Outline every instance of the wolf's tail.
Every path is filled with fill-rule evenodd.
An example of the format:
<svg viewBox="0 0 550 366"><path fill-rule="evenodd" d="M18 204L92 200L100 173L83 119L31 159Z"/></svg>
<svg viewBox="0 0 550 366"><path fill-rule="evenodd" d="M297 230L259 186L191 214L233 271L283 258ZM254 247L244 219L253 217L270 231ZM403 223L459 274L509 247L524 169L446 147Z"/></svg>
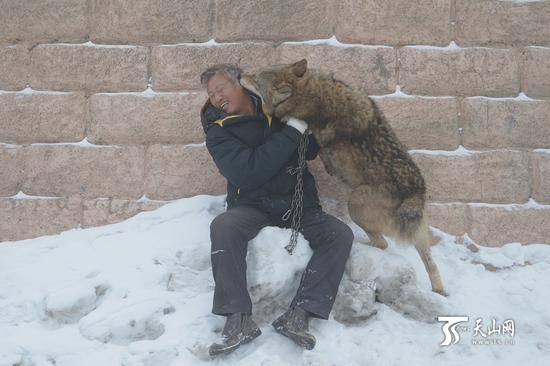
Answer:
<svg viewBox="0 0 550 366"><path fill-rule="evenodd" d="M405 199L397 209L396 209L394 218L398 236L404 240L409 241L417 237L417 235L424 217L424 199L420 196L416 195Z"/></svg>

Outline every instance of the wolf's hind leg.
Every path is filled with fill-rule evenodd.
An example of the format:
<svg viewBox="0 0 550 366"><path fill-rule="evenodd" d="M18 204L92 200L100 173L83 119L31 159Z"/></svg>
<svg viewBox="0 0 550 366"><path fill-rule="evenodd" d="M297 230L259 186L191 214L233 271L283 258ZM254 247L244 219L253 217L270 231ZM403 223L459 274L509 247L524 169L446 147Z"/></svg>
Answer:
<svg viewBox="0 0 550 366"><path fill-rule="evenodd" d="M443 287L440 274L438 268L431 255L430 235L429 230L424 220L423 220L417 236L415 242L415 247L424 265L429 277L433 291L440 294L444 296L449 296L446 292Z"/></svg>
<svg viewBox="0 0 550 366"><path fill-rule="evenodd" d="M386 249L389 245L382 235L389 234L387 230L391 227L392 213L400 202L393 198L389 192L382 186L361 185L353 190L348 201L348 208L351 219L369 235L370 242L366 244L382 249Z"/></svg>

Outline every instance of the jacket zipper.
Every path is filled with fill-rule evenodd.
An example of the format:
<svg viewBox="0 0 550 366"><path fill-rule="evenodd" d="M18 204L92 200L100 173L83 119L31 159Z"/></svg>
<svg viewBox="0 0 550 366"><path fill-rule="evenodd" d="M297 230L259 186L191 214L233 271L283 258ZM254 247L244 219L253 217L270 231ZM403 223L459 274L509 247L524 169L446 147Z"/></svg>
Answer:
<svg viewBox="0 0 550 366"><path fill-rule="evenodd" d="M233 205L237 200L239 196L240 190L239 186L238 188L237 186L237 192L235 196L231 201L232 202L228 202L228 205Z"/></svg>

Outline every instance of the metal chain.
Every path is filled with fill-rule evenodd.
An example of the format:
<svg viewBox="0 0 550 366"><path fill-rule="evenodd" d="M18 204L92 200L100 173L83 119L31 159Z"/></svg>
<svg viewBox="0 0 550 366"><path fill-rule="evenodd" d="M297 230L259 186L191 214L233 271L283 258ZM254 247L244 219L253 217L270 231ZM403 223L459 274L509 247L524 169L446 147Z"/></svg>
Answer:
<svg viewBox="0 0 550 366"><path fill-rule="evenodd" d="M303 172L307 164L306 161L305 156L309 139L308 137L309 133L309 127L303 134L298 147L298 166L296 167L288 166L286 172L292 175L297 174L297 179L290 209L286 211L282 218L285 222L292 213L292 221L291 226L292 232L289 244L285 248L291 256L297 243L298 234L301 227L301 222L303 203Z"/></svg>

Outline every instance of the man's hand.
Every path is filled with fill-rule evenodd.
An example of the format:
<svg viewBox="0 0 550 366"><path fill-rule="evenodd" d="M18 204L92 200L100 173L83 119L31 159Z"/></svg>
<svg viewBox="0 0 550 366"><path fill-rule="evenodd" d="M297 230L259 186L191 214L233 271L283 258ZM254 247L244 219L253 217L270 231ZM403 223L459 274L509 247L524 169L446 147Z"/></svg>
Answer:
<svg viewBox="0 0 550 366"><path fill-rule="evenodd" d="M307 129L308 125L304 120L298 119L294 117L290 117L289 116L288 121L286 124L291 126L297 129L302 134L304 134L305 130Z"/></svg>

